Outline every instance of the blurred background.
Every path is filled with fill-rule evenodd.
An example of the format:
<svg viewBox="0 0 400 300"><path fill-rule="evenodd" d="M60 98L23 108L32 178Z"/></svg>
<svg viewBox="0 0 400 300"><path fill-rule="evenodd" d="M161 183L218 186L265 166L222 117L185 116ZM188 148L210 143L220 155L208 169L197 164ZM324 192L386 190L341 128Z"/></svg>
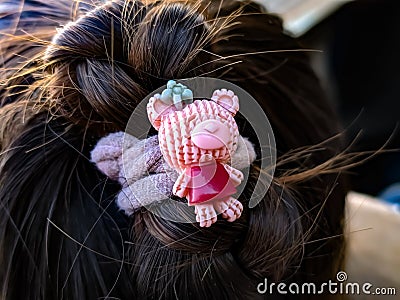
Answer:
<svg viewBox="0 0 400 300"><path fill-rule="evenodd" d="M347 197L346 232L348 240L346 267L349 282L369 282L375 286L397 288L397 296L360 295L351 297L357 299L400 299L400 150L400 131L398 127L400 118L400 0L365 0L351 1L329 0L259 0L265 7L281 16L287 33L300 39L304 47L322 51L312 54L312 63L331 102L342 121L347 141L352 142L357 135L354 151L376 150L387 144L385 148L397 150L380 154L353 170L350 176L352 191Z"/></svg>
<svg viewBox="0 0 400 300"><path fill-rule="evenodd" d="M346 133L348 141L352 141L358 133L361 133L355 148L361 151L378 149L388 142L387 149L400 149L400 132L397 128L400 114L400 0L363 0L355 1L333 0L259 0L265 6L282 17L286 31L291 35L299 38L305 47L322 51L312 54L314 69L318 74L330 100L338 113ZM392 152L379 155L353 172L358 173L351 177L354 190L376 196L380 195L385 188L400 181L400 152Z"/></svg>

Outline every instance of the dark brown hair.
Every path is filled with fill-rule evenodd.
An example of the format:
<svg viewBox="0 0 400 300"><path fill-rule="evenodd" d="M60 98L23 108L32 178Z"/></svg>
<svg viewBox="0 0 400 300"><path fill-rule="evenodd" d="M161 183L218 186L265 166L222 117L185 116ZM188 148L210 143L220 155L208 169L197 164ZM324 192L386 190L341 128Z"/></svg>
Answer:
<svg viewBox="0 0 400 300"><path fill-rule="evenodd" d="M310 66L307 54L294 39L284 35L280 18L265 12L255 3L238 1L160 1L145 3L137 1L117 1L98 6L68 24L55 35L54 25L45 19L35 18L37 26L27 35L23 32L2 36L8 58L3 63L1 96L0 157L0 271L2 299L91 299L113 297L123 299L256 299L265 297L257 292L257 284L267 278L272 281L309 282L332 280L341 265L343 243L342 226L345 189L340 174L341 165L333 159L343 149L339 137L334 138L340 129ZM113 201L119 185L105 178L89 161L89 154L97 140L108 133L124 129L135 107L145 96L171 79L186 78L205 75L230 81L248 91L260 104L271 122L277 144L278 164L274 179L261 203L250 210L247 204L260 171L257 161L251 168L251 177L240 199L245 208L242 218L232 224L222 220L204 230L195 224L183 224L167 221L143 209L129 219L118 211ZM50 15L64 24L69 20L66 8L69 1L64 0L54 7L34 0L45 8L41 14ZM249 137L260 150L250 124L238 117L241 134ZM22 52L27 59L15 57Z"/></svg>

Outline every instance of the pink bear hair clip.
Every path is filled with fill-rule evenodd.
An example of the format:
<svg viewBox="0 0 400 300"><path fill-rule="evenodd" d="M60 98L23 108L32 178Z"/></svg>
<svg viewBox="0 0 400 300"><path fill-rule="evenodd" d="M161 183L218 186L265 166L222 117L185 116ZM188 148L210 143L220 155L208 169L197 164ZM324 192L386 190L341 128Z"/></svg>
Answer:
<svg viewBox="0 0 400 300"><path fill-rule="evenodd" d="M189 206L195 206L196 219L202 227L208 227L217 221L217 213L221 213L223 218L231 223L240 217L243 210L242 203L231 196L237 192L236 188L242 181L244 177L242 172L230 166L230 160L237 148L239 133L234 117L239 108L239 99L232 91L224 89L214 91L210 101L206 99L193 101L193 93L186 86L171 80L161 95L157 94L150 98L147 108L148 116L152 125L158 132L160 148L164 158L168 165L180 174L173 187L173 194L179 197L187 199Z"/></svg>

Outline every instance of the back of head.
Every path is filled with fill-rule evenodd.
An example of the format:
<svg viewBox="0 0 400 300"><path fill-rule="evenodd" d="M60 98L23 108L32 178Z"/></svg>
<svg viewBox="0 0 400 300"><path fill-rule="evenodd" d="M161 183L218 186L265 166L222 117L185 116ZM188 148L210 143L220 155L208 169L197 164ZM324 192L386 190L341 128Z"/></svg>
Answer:
<svg viewBox="0 0 400 300"><path fill-rule="evenodd" d="M314 281L332 278L340 264L344 187L336 185L340 181L337 172L321 172L320 165L340 151L340 141L332 140L320 151L286 153L297 148L318 144L337 133L339 129L333 114L325 99L305 54L295 40L283 34L280 19L266 13L253 3L230 1L151 1L144 2L128 0L109 2L98 6L65 25L50 41L44 42L27 67L13 74L5 84L8 89L15 88L15 80L30 76L28 87L12 97L2 87L0 116L7 116L0 132L0 187L0 254L2 299L94 299L100 297L113 297L127 299L258 299L257 284L266 278L275 281ZM251 168L251 176L240 199L245 208L242 218L233 223L220 220L210 228L201 228L193 224L182 224L166 220L142 209L129 218L117 209L113 200L119 189L119 185L103 176L89 160L89 154L98 140L109 133L124 130L133 111L144 97L170 79L206 76L224 79L242 87L256 99L268 116L274 130L278 153L278 165L274 179L261 203L252 209L247 205L260 171L257 161ZM259 151L261 147L248 121L238 117L240 133L249 137ZM63 0L55 10L63 8L68 1ZM19 289L22 281L27 288Z"/></svg>

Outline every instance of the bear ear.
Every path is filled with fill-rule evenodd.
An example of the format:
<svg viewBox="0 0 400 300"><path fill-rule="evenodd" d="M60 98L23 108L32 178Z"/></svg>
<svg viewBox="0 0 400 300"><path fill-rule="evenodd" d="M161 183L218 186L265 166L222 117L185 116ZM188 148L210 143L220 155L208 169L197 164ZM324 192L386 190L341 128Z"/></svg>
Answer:
<svg viewBox="0 0 400 300"><path fill-rule="evenodd" d="M147 111L148 117L151 123L156 130L158 130L161 124L161 122L162 116L166 115L177 110L173 103L166 103L161 100L161 94L157 94L150 98L150 99L147 105Z"/></svg>
<svg viewBox="0 0 400 300"><path fill-rule="evenodd" d="M235 95L233 91L225 89L220 89L222 90L215 90L211 98L211 100L216 102L216 103L220 105L230 112L233 116L236 114L239 109L239 100L237 96Z"/></svg>

